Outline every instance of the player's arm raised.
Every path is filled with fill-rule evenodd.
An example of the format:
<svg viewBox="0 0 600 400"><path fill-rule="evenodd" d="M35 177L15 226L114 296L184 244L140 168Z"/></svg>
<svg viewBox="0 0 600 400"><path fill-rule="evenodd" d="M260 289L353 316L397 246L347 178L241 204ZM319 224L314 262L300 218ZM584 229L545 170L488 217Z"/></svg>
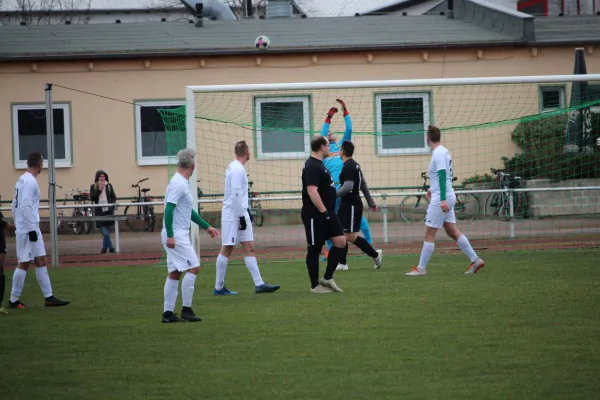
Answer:
<svg viewBox="0 0 600 400"><path fill-rule="evenodd" d="M332 107L328 112L324 123L322 127L321 134L321 136L326 137L328 136L330 129L331 122L331 118L338 112L338 108Z"/></svg>
<svg viewBox="0 0 600 400"><path fill-rule="evenodd" d="M345 141L351 141L352 137L352 131L353 127L352 124L352 120L349 114L349 112L346 105L344 101L340 99L336 99L336 100L342 107L345 124L345 131L342 140L340 144L344 142Z"/></svg>

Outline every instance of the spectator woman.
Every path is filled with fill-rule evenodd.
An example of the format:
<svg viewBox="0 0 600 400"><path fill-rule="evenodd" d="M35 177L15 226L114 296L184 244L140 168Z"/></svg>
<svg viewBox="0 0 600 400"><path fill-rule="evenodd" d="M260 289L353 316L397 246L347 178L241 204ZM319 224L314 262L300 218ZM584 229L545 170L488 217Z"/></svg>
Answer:
<svg viewBox="0 0 600 400"><path fill-rule="evenodd" d="M109 182L109 178L106 172L102 170L98 170L95 175L95 183L90 186L90 196L92 201L96 204L115 204L117 199L113 187ZM97 221L96 226L100 228L103 236L103 240L101 252L103 255L108 251L112 253L115 252L110 236L111 226L115 223L112 221ZM115 208L112 206L94 207L94 216L100 216L113 215Z"/></svg>

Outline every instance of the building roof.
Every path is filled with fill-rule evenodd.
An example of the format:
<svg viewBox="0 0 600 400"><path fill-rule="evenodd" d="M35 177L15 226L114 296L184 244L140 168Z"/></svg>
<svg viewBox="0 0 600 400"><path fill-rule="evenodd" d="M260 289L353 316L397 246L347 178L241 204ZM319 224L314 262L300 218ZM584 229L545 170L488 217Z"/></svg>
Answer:
<svg viewBox="0 0 600 400"><path fill-rule="evenodd" d="M534 22L536 38L536 43L543 44L559 44L563 42L570 44L576 44L580 42L585 45L591 39L596 39L596 44L600 43L600 16L587 15L585 16L545 17L536 18Z"/></svg>

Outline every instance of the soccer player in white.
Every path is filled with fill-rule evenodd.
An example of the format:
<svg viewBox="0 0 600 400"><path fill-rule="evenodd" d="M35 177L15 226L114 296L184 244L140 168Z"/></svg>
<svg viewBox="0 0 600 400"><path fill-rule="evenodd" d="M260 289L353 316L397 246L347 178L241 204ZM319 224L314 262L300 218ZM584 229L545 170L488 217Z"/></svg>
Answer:
<svg viewBox="0 0 600 400"><path fill-rule="evenodd" d="M185 149L178 152L178 167L167 188L164 203L164 217L161 237L167 256L168 275L164 286L164 310L162 318L163 323L179 322L180 318L174 314L175 305L178 295L179 281L183 272L186 272L181 284L183 305L181 313L181 320L192 322L202 321L199 317L195 315L191 307L193 297L195 281L199 272L200 264L190 240L190 226L192 221L207 231L212 238L219 236L219 232L202 219L193 207L193 199L189 187L189 180L195 170L195 158L196 152L192 149Z"/></svg>
<svg viewBox="0 0 600 400"><path fill-rule="evenodd" d="M248 179L244 166L250 158L250 152L249 147L245 141L241 141L235 144L234 150L236 159L229 164L225 174L225 187L221 222L222 232L222 247L216 262L216 280L213 295L236 295L237 293L226 288L225 282L228 260L232 253L235 245L241 243L245 255L244 261L253 279L256 293L267 293L277 291L281 286L265 283L261 276L255 255L252 222L252 218L248 209Z"/></svg>
<svg viewBox="0 0 600 400"><path fill-rule="evenodd" d="M441 144L441 133L438 127L429 126L427 132L427 142L432 151L432 158L429 168L431 186L426 195L430 202L426 216L426 224L425 239L418 266L413 268L405 276L427 276L426 268L435 246L435 237L437 230L443 226L447 235L457 242L458 245L471 262L465 274L473 274L484 267L484 261L478 257L469 242L468 238L457 229L454 208L456 198L452 186L453 174L451 153Z"/></svg>
<svg viewBox="0 0 600 400"><path fill-rule="evenodd" d="M27 171L16 180L15 193L11 208L16 228L16 247L18 263L13 275L11 296L7 308L16 309L28 308L20 299L26 276L31 262L35 262L37 279L45 299L44 303L46 307L68 306L69 301L60 300L53 295L51 283L46 265L46 254L42 234L39 227L40 218L39 213L40 192L36 177L42 172L43 158L40 153L31 153L27 159Z"/></svg>

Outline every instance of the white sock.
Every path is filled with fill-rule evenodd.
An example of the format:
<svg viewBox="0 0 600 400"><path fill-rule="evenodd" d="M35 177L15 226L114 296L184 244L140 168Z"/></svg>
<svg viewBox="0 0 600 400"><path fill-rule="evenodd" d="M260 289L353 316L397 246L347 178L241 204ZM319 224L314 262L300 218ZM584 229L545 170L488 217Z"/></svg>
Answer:
<svg viewBox="0 0 600 400"><path fill-rule="evenodd" d="M424 243L420 257L418 268L424 270L427 266L430 259L434 251L435 243L431 242L424 242Z"/></svg>
<svg viewBox="0 0 600 400"><path fill-rule="evenodd" d="M195 281L197 277L197 275L187 272L184 277L182 281L181 285L183 304L184 307L191 307L195 285Z"/></svg>
<svg viewBox="0 0 600 400"><path fill-rule="evenodd" d="M174 311L178 293L179 280L174 280L167 277L165 284L164 291L164 311Z"/></svg>
<svg viewBox="0 0 600 400"><path fill-rule="evenodd" d="M475 252L470 244L470 243L467 237L463 234L458 238L457 243L460 248L463 252L469 259L471 262L475 262L478 258L477 254Z"/></svg>
<svg viewBox="0 0 600 400"><path fill-rule="evenodd" d="M250 257L246 256L244 259L247 267L253 279L255 286L259 286L264 284L265 283L262 278L259 269L257 261L255 257Z"/></svg>
<svg viewBox="0 0 600 400"><path fill-rule="evenodd" d="M36 273L36 277L45 299L53 295L52 290L51 284L46 265L42 267L35 267Z"/></svg>
<svg viewBox="0 0 600 400"><path fill-rule="evenodd" d="M226 271L227 271L228 258L220 254L219 253L216 263L216 273L215 290L219 290L223 289L225 282Z"/></svg>
<svg viewBox="0 0 600 400"><path fill-rule="evenodd" d="M24 284L27 271L17 268L16 268L13 275L11 292L10 301L14 303L14 302L18 301L21 295Z"/></svg>

